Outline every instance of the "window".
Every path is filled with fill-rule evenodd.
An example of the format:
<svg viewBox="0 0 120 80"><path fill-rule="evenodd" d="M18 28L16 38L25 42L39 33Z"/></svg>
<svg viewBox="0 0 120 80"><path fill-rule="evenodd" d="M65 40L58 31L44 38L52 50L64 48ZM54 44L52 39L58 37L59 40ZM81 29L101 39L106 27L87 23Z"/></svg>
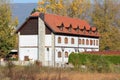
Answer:
<svg viewBox="0 0 120 80"><path fill-rule="evenodd" d="M72 26L71 23L68 29L69 32L73 31L72 30Z"/></svg>
<svg viewBox="0 0 120 80"><path fill-rule="evenodd" d="M61 58L61 52L59 50L58 54L58 58Z"/></svg>
<svg viewBox="0 0 120 80"><path fill-rule="evenodd" d="M65 37L64 41L66 45L68 42L68 38Z"/></svg>
<svg viewBox="0 0 120 80"><path fill-rule="evenodd" d="M71 38L71 44L74 44L74 38Z"/></svg>
<svg viewBox="0 0 120 80"><path fill-rule="evenodd" d="M62 32L64 26L62 22L61 26L59 26L59 28Z"/></svg>
<svg viewBox="0 0 120 80"><path fill-rule="evenodd" d="M65 52L65 58L68 58L68 52Z"/></svg>
<svg viewBox="0 0 120 80"><path fill-rule="evenodd" d="M76 32L79 32L79 27L77 27L76 30Z"/></svg>
<svg viewBox="0 0 120 80"><path fill-rule="evenodd" d="M89 40L87 38L86 43L86 45L89 45Z"/></svg>
<svg viewBox="0 0 120 80"><path fill-rule="evenodd" d="M58 37L58 43L61 43L61 37Z"/></svg>
<svg viewBox="0 0 120 80"><path fill-rule="evenodd" d="M92 31L90 29L89 34L92 34Z"/></svg>
<svg viewBox="0 0 120 80"><path fill-rule="evenodd" d="M82 45L84 45L84 39L82 39Z"/></svg>
<svg viewBox="0 0 120 80"><path fill-rule="evenodd" d="M80 40L79 38L78 43L81 44L81 39Z"/></svg>
<svg viewBox="0 0 120 80"><path fill-rule="evenodd" d="M96 46L98 46L98 40L96 40Z"/></svg>
<svg viewBox="0 0 120 80"><path fill-rule="evenodd" d="M70 27L69 26L68 31L71 32L72 28Z"/></svg>
<svg viewBox="0 0 120 80"><path fill-rule="evenodd" d="M84 28L83 33L86 34L86 27L84 25Z"/></svg>
<svg viewBox="0 0 120 80"><path fill-rule="evenodd" d="M94 46L95 44L95 39L94 41Z"/></svg>
<svg viewBox="0 0 120 80"><path fill-rule="evenodd" d="M91 41L90 39L90 45L94 44L93 43L92 39Z"/></svg>
<svg viewBox="0 0 120 80"><path fill-rule="evenodd" d="M62 31L63 29L63 27L58 28Z"/></svg>
<svg viewBox="0 0 120 80"><path fill-rule="evenodd" d="M29 61L29 56L24 56L24 61Z"/></svg>

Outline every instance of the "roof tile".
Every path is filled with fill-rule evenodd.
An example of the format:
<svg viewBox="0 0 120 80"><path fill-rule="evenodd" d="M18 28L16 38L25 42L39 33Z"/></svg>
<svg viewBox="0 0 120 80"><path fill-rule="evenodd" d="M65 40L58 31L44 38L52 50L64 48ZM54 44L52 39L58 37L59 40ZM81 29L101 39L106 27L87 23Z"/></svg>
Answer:
<svg viewBox="0 0 120 80"><path fill-rule="evenodd" d="M54 32L59 33L73 34L78 35L93 36L99 37L99 34L96 35L95 33L89 34L89 32L87 32L87 31L92 30L92 31L96 31L96 27L91 27L85 20L81 20L76 18L72 18L64 16L61 16L53 14L46 14L45 12L44 16L44 20L45 22ZM85 31L86 29L86 33L84 33L80 31L79 30L79 33L74 29L77 28L79 27L80 30L81 30L85 29ZM31 16L36 17L36 16L39 17L40 13L38 12L33 13ZM60 30L58 26L61 26L63 23L63 30ZM71 26L70 25L72 26L72 30L70 31L67 29Z"/></svg>

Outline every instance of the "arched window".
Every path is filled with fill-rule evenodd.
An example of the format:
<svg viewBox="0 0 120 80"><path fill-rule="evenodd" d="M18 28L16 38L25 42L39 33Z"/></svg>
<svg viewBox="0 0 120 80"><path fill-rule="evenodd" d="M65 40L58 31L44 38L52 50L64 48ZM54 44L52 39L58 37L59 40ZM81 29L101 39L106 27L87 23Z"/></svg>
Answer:
<svg viewBox="0 0 120 80"><path fill-rule="evenodd" d="M65 58L68 58L68 52L66 50L65 54Z"/></svg>
<svg viewBox="0 0 120 80"><path fill-rule="evenodd" d="M58 37L58 43L61 43L61 37Z"/></svg>
<svg viewBox="0 0 120 80"><path fill-rule="evenodd" d="M74 44L74 38L71 38L71 44Z"/></svg>
<svg viewBox="0 0 120 80"><path fill-rule="evenodd" d="M93 43L91 39L90 41L90 45L94 44Z"/></svg>
<svg viewBox="0 0 120 80"><path fill-rule="evenodd" d="M89 40L87 38L86 43L86 45L89 45Z"/></svg>
<svg viewBox="0 0 120 80"><path fill-rule="evenodd" d="M82 39L82 43L84 46L84 39Z"/></svg>
<svg viewBox="0 0 120 80"><path fill-rule="evenodd" d="M96 40L96 46L98 46L98 40Z"/></svg>
<svg viewBox="0 0 120 80"><path fill-rule="evenodd" d="M66 36L64 40L65 44L69 43L68 42L68 38Z"/></svg>
<svg viewBox="0 0 120 80"><path fill-rule="evenodd" d="M94 46L95 44L95 39L94 41Z"/></svg>
<svg viewBox="0 0 120 80"><path fill-rule="evenodd" d="M58 54L58 58L61 58L61 52L59 50Z"/></svg>
<svg viewBox="0 0 120 80"><path fill-rule="evenodd" d="M78 43L81 44L81 39L79 39Z"/></svg>

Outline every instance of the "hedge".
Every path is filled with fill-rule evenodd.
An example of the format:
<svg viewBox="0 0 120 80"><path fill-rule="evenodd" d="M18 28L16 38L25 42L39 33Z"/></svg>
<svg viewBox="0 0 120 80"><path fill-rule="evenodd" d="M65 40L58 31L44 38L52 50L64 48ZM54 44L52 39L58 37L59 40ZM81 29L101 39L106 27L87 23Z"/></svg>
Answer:
<svg viewBox="0 0 120 80"><path fill-rule="evenodd" d="M94 71L95 70L100 71L98 72L109 71L110 69L110 65L112 64L116 65L120 65L120 55L107 55L93 54L79 53L71 53L69 56L69 61L68 59L69 63L72 63L75 67L79 67L81 65L86 65L89 69Z"/></svg>

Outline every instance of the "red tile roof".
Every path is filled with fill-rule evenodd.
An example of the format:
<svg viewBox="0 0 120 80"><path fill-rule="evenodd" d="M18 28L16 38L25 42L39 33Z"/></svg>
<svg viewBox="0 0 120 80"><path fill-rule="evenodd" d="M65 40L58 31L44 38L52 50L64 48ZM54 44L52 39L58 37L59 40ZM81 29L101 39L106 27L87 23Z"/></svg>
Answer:
<svg viewBox="0 0 120 80"><path fill-rule="evenodd" d="M52 14L46 14L45 12L44 17L44 21L48 26L49 27L55 32L57 33L61 33L70 34L79 35L92 36L99 37L99 33L97 31L96 27L91 27L86 21L75 18L71 18L69 17L63 16ZM38 12L33 13L31 16L34 17L39 17L40 13ZM61 26L63 23L63 30L60 30L60 27L57 26ZM72 26L72 30L70 31L67 29L71 26L70 25ZM76 28L79 28L80 29L78 33L76 30ZM90 29L92 32L93 33L89 33ZM85 28L85 31L80 31L83 30L84 30ZM96 34L95 32L96 30Z"/></svg>
<svg viewBox="0 0 120 80"><path fill-rule="evenodd" d="M40 14L40 12L34 12L34 13L29 16L35 17L38 17Z"/></svg>

